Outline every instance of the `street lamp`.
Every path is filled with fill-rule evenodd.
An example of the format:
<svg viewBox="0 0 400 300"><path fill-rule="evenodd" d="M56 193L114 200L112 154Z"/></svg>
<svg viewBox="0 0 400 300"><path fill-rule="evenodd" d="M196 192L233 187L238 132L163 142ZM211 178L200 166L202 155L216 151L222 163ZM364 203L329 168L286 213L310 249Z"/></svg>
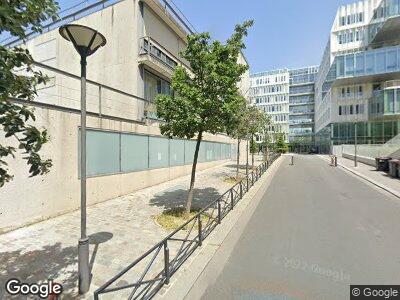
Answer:
<svg viewBox="0 0 400 300"><path fill-rule="evenodd" d="M95 30L89 27L75 24L69 24L60 27L59 32L62 37L68 41L72 42L74 46L81 58L81 129L80 158L80 171L81 193L81 237L78 244L78 258L79 292L80 294L84 294L89 290L91 277L89 265L89 239L86 233L86 64L87 66L86 58L96 52L98 49L106 44L106 40L104 36Z"/></svg>

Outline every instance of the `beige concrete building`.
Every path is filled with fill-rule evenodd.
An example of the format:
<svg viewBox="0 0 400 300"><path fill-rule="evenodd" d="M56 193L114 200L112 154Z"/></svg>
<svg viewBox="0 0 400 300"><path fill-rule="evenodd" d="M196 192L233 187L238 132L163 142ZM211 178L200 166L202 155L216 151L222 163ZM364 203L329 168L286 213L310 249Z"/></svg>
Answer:
<svg viewBox="0 0 400 300"><path fill-rule="evenodd" d="M163 0L124 0L101 2L82 10L78 8L62 21L51 25L43 34L29 37L26 45L38 63L37 67L51 78L45 86L41 86L34 103L18 102L36 107L37 125L48 129L52 141L45 145L41 154L53 160L53 166L49 175L41 177L28 178L28 167L21 157L8 161L10 169L15 176L13 181L0 190L0 231L5 231L77 209L80 202L79 162L80 86L79 76L80 68L79 58L74 48L58 34L58 27L65 23L77 23L95 28L107 38L107 45L88 59L87 75L89 80L87 89L88 127L87 145L88 165L88 206L190 173L194 150L194 141L184 140L170 140L161 136L152 103L158 93L171 93L170 82L175 66L188 64L179 57L179 52L185 48L187 35L191 29L173 7ZM200 151L200 170L220 164L236 155L235 141L224 135L206 135ZM250 85L248 72L239 86L246 96ZM9 46L17 45L21 41L10 41ZM245 57L241 57L241 61L246 63Z"/></svg>

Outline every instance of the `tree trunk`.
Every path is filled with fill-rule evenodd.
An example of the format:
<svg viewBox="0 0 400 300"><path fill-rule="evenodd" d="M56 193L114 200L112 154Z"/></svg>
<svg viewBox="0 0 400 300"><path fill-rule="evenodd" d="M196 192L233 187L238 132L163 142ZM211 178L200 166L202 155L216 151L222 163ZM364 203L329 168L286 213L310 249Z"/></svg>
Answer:
<svg viewBox="0 0 400 300"><path fill-rule="evenodd" d="M246 151L246 177L248 174L248 168L249 164L248 162L249 146L249 142L247 138Z"/></svg>
<svg viewBox="0 0 400 300"><path fill-rule="evenodd" d="M239 180L239 172L240 156L240 138L238 138L237 145L237 159L236 174L236 180Z"/></svg>
<svg viewBox="0 0 400 300"><path fill-rule="evenodd" d="M194 160L193 160L191 176L190 187L186 204L185 215L186 219L189 216L191 209L192 202L194 194L194 188L196 172L197 163L199 150L202 139L202 133L201 131L198 133L196 146L194 156Z"/></svg>
<svg viewBox="0 0 400 300"><path fill-rule="evenodd" d="M251 140L252 150L251 148L252 152L251 150L252 158L252 170L254 170L254 152L255 148L254 150L255 146L254 137L252 134Z"/></svg>

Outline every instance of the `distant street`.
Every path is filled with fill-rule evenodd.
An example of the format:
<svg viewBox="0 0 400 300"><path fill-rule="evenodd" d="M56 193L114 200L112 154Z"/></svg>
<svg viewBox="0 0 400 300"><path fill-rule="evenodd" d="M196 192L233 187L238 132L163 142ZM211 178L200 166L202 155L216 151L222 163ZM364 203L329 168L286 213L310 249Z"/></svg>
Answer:
<svg viewBox="0 0 400 300"><path fill-rule="evenodd" d="M202 299L349 299L349 284L400 284L400 199L387 195L379 190L338 168L330 167L327 162L315 156L296 156L294 166L289 165L289 157L285 157L271 184L246 227L216 282L208 287Z"/></svg>

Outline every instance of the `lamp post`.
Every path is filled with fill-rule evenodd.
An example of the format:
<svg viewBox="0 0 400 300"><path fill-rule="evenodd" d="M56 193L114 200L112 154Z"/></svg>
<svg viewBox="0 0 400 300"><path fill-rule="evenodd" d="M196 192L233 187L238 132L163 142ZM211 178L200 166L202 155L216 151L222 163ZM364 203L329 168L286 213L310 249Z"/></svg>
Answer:
<svg viewBox="0 0 400 300"><path fill-rule="evenodd" d="M75 24L69 24L60 27L59 32L62 37L68 41L72 42L76 50L79 54L81 58L81 121L80 166L81 200L81 236L78 243L78 265L79 287L79 293L84 294L89 290L91 277L89 265L89 238L87 237L86 226L86 73L87 57L95 53L98 49L106 44L106 40L104 36L95 30L89 27Z"/></svg>

